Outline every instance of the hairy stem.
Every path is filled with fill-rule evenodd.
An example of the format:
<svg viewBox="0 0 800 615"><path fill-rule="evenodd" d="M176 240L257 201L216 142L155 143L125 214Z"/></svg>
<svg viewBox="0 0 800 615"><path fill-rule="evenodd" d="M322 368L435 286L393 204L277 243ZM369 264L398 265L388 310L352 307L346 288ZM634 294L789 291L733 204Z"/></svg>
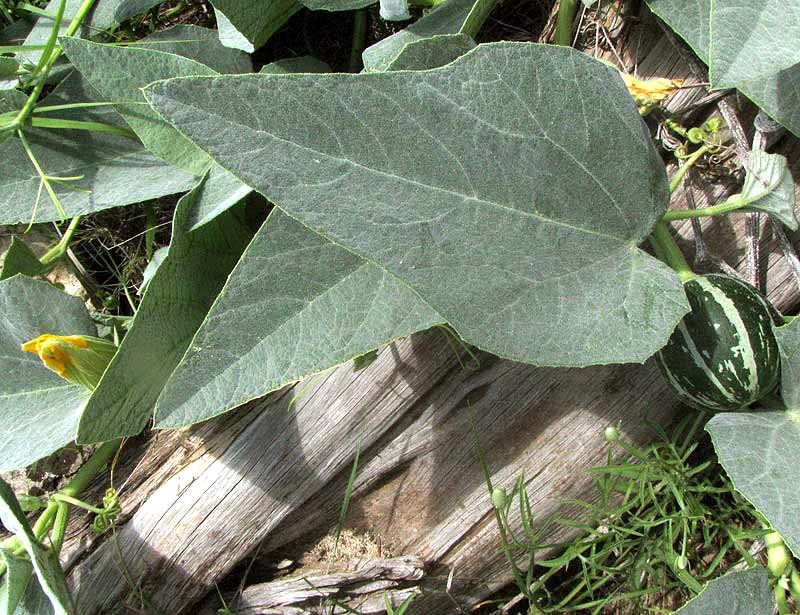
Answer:
<svg viewBox="0 0 800 615"><path fill-rule="evenodd" d="M350 72L357 72L363 67L362 58L362 54L366 45L366 35L368 19L368 14L365 8L354 10L354 18L350 60L349 64Z"/></svg>
<svg viewBox="0 0 800 615"><path fill-rule="evenodd" d="M559 8L556 25L556 29L554 37L554 44L562 46L572 46L572 29L573 23L577 9L578 0L560 0Z"/></svg>
<svg viewBox="0 0 800 615"><path fill-rule="evenodd" d="M679 248L670 234L666 224L663 220L656 224L653 232L650 237L650 241L659 258L675 270L679 275L683 283L695 277L695 276Z"/></svg>

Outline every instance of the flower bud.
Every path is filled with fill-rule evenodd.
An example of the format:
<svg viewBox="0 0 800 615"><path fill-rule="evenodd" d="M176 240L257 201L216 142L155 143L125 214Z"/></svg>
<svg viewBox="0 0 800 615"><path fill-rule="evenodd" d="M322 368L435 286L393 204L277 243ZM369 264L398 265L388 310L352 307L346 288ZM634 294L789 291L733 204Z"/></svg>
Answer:
<svg viewBox="0 0 800 615"><path fill-rule="evenodd" d="M116 352L117 348L112 342L99 338L81 335L71 336L62 336L50 334L44 334L21 345L21 350L38 354L43 363L50 369L66 380L82 385L91 390L96 387L108 364Z"/></svg>
<svg viewBox="0 0 800 615"><path fill-rule="evenodd" d="M492 502L495 508L499 510L503 510L508 503L508 497L507 493L505 489L501 487L497 487L492 490L491 497Z"/></svg>

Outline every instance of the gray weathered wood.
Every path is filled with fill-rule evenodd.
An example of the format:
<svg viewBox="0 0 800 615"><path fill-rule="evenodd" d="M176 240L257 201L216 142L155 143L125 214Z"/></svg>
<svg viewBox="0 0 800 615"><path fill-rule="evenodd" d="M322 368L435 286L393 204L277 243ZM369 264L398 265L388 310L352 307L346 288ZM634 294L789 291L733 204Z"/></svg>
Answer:
<svg viewBox="0 0 800 615"><path fill-rule="evenodd" d="M413 584L421 579L424 573L422 560L412 555L393 558L378 558L354 561L336 571L305 571L302 575L254 585L247 588L235 606L236 615L324 615L346 613L346 609L336 604L342 602L364 615L385 613L385 597L395 609L410 595L420 593ZM208 608L202 615L212 615L213 611Z"/></svg>

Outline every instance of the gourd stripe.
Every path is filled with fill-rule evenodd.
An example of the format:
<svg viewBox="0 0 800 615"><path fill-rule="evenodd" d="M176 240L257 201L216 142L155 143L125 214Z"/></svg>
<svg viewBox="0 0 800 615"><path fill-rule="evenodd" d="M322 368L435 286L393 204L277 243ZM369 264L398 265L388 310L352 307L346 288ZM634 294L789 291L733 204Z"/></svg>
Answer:
<svg viewBox="0 0 800 615"><path fill-rule="evenodd" d="M712 370L708 367L693 341L683 322L679 322L678 329L683 339L683 343L688 350L695 366L699 368L713 385L715 390L721 393L728 400L735 403L738 401L736 397L730 394L727 389L719 381ZM668 369L666 371L671 381L690 398L695 398L697 395L690 393L677 383Z"/></svg>
<svg viewBox="0 0 800 615"><path fill-rule="evenodd" d="M728 319L733 325L738 334L740 355L737 356L744 364L748 382L744 384L747 391L754 392L758 389L758 368L753 351L753 342L739 311L729 297L706 278L697 278L697 282L710 293L720 306ZM735 347L730 351L736 355ZM750 291L746 287L744 291Z"/></svg>

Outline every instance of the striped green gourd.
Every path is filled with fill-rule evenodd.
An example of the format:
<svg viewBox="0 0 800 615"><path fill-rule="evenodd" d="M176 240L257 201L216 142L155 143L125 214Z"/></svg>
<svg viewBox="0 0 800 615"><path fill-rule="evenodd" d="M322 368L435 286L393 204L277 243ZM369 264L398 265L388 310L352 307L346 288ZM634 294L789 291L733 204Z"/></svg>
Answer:
<svg viewBox="0 0 800 615"><path fill-rule="evenodd" d="M697 276L683 284L691 309L674 331L667 344L657 355L657 360L666 379L682 401L693 407L715 411L728 411L742 408L758 400L775 388L780 374L780 359L772 328L772 321L777 312L755 288L741 280L725 275L712 274L705 276Z"/></svg>

